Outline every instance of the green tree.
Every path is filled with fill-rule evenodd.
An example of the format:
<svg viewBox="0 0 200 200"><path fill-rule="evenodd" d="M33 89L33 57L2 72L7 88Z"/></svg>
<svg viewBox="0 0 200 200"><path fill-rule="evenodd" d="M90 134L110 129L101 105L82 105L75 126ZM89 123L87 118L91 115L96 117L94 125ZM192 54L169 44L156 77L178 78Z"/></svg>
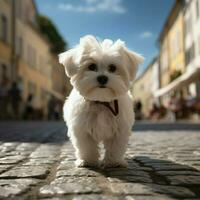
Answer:
<svg viewBox="0 0 200 200"><path fill-rule="evenodd" d="M52 52L57 54L66 50L67 48L67 44L63 38L58 31L56 27L52 21L47 17L43 15L38 15L37 19L39 27L40 30L43 35L47 38L51 45L51 50Z"/></svg>
<svg viewBox="0 0 200 200"><path fill-rule="evenodd" d="M182 73L180 70L174 70L176 71L172 71L174 72L170 74L170 82L174 81L176 79L183 74Z"/></svg>

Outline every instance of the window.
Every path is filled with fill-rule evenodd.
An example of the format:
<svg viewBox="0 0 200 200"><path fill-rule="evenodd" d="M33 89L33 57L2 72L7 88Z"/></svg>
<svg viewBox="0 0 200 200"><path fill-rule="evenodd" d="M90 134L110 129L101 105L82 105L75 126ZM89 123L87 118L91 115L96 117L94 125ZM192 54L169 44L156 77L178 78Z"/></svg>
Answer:
<svg viewBox="0 0 200 200"><path fill-rule="evenodd" d="M21 37L17 37L17 41L16 50L17 55L18 55L22 56L23 54L23 38Z"/></svg>
<svg viewBox="0 0 200 200"><path fill-rule="evenodd" d="M177 49L176 50L177 52L175 53L179 53L181 50L181 46L180 41L181 31L179 30L177 30L176 35L176 45Z"/></svg>
<svg viewBox="0 0 200 200"><path fill-rule="evenodd" d="M18 76L18 85L21 92L25 91L24 90L24 81L22 77L20 76Z"/></svg>
<svg viewBox="0 0 200 200"><path fill-rule="evenodd" d="M8 22L6 16L2 15L0 20L0 24L1 36L0 34L1 39L5 42L7 42L8 38Z"/></svg>
<svg viewBox="0 0 200 200"><path fill-rule="evenodd" d="M16 16L20 19L24 18L23 17L23 4L22 0L16 0Z"/></svg>
<svg viewBox="0 0 200 200"><path fill-rule="evenodd" d="M161 67L162 71L165 71L168 67L168 55L165 49L165 53L164 51L161 57Z"/></svg>
<svg viewBox="0 0 200 200"><path fill-rule="evenodd" d="M1 66L0 71L1 77L0 75L0 80L3 81L7 80L8 77L6 76L8 75L7 66L5 64L1 64L0 68Z"/></svg>
<svg viewBox="0 0 200 200"><path fill-rule="evenodd" d="M192 46L187 50L186 51L186 57L185 55L186 59L186 65L187 65L193 60L195 55L195 51L194 44L192 44Z"/></svg>
<svg viewBox="0 0 200 200"><path fill-rule="evenodd" d="M36 68L36 51L33 47L32 50L32 66Z"/></svg>
<svg viewBox="0 0 200 200"><path fill-rule="evenodd" d="M31 67L36 68L36 51L32 46L28 45L28 54L27 58L28 58L27 62Z"/></svg>
<svg viewBox="0 0 200 200"><path fill-rule="evenodd" d="M45 67L45 61L43 60L45 60L43 56L40 55L39 58L39 66L38 66L41 72L43 72L43 70Z"/></svg>
<svg viewBox="0 0 200 200"><path fill-rule="evenodd" d="M41 94L40 92L41 96L40 97L42 101L47 101L49 99L50 95L48 92L47 90L46 92L46 90L42 88L41 90Z"/></svg>
<svg viewBox="0 0 200 200"><path fill-rule="evenodd" d="M174 37L172 38L171 36L170 43L171 49L170 47L171 50L170 55L171 53L170 57L173 58L175 55L175 48L176 50L175 45L175 38ZM164 61L163 60L163 62L164 62Z"/></svg>
<svg viewBox="0 0 200 200"><path fill-rule="evenodd" d="M186 35L189 34L190 30L191 32L191 27L190 16L188 16L188 17L185 21L185 33Z"/></svg>
<svg viewBox="0 0 200 200"><path fill-rule="evenodd" d="M7 66L4 64L2 64L2 75L5 76L7 75Z"/></svg>
<svg viewBox="0 0 200 200"><path fill-rule="evenodd" d="M174 37L171 37L171 42L170 43L171 49L170 47L171 51L171 56L170 54L171 58L174 58L178 54L180 50L179 37L179 31L178 29L174 35Z"/></svg>
<svg viewBox="0 0 200 200"><path fill-rule="evenodd" d="M40 72L44 75L48 77L51 77L51 65L48 63L50 63L45 57L40 55L39 58L39 62L38 67Z"/></svg>
<svg viewBox="0 0 200 200"><path fill-rule="evenodd" d="M198 20L199 16L199 0L196 0L196 20Z"/></svg>
<svg viewBox="0 0 200 200"><path fill-rule="evenodd" d="M27 47L27 62L30 66L31 60L31 46L29 44Z"/></svg>
<svg viewBox="0 0 200 200"><path fill-rule="evenodd" d="M36 85L32 82L29 81L28 86L28 93L34 95L36 92Z"/></svg>
<svg viewBox="0 0 200 200"><path fill-rule="evenodd" d="M200 36L199 34L198 41L198 51L200 55Z"/></svg>

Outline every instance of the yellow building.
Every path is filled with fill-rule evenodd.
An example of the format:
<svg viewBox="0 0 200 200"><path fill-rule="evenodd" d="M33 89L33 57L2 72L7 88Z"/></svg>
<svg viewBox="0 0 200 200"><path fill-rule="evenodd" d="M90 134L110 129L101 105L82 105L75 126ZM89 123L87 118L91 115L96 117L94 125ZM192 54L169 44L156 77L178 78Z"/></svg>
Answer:
<svg viewBox="0 0 200 200"><path fill-rule="evenodd" d="M6 74L10 82L16 81L19 83L22 93L23 101L25 102L29 94L34 94L34 100L33 102L36 109L42 109L45 115L47 114L47 105L50 96L54 96L57 99L63 101L69 92L69 90L64 89L64 85L68 88L69 83L64 76L64 69L61 69L57 59L55 59L55 55L52 55L49 42L47 41L39 31L36 18L38 13L37 12L36 6L34 1L20 0L2 0L0 3L0 14L1 18L0 24L1 28L0 39L0 58L1 74ZM54 77L62 74L59 79L57 76L56 80ZM60 86L62 89L56 89Z"/></svg>
<svg viewBox="0 0 200 200"><path fill-rule="evenodd" d="M170 74L172 74L176 71L180 71L182 74L185 70L185 60L184 41L184 29L183 12L181 9L177 14L177 16L174 22L174 23L169 31L169 45L170 61L169 66L170 70Z"/></svg>
<svg viewBox="0 0 200 200"><path fill-rule="evenodd" d="M162 30L159 37L160 51L160 61L161 87L163 87L167 85L172 81L182 74L185 70L185 61L184 40L184 28L183 7L183 1L176 0L175 4L171 10Z"/></svg>
<svg viewBox="0 0 200 200"><path fill-rule="evenodd" d="M11 60L11 41L11 15L12 9L8 1L2 0L4 1L0 1L0 81L2 81L3 76L9 77L7 78L10 79L11 79L12 75Z"/></svg>

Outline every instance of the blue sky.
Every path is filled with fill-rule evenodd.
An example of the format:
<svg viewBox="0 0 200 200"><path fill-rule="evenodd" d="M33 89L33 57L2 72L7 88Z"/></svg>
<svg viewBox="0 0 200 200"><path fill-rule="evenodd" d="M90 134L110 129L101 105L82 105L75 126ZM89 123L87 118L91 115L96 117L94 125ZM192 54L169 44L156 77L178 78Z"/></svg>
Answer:
<svg viewBox="0 0 200 200"><path fill-rule="evenodd" d="M137 52L142 54L145 58L144 64L140 66L139 73L141 73L156 55L158 51L157 44L157 39L169 12L175 0L47 0L36 0L36 2L39 12L50 17L57 27L62 35L71 47L78 43L79 38L87 34L92 34L102 39L107 38L115 40L119 38L125 41L129 48Z"/></svg>

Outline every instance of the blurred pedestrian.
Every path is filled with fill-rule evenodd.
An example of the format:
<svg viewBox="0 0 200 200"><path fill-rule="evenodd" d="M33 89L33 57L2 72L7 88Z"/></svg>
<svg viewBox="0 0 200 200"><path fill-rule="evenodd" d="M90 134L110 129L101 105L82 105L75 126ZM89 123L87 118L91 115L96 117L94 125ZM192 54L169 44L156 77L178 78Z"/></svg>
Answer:
<svg viewBox="0 0 200 200"><path fill-rule="evenodd" d="M136 120L141 120L143 116L142 115L142 108L143 106L141 101L139 100L137 101L136 101L134 105L135 117Z"/></svg>
<svg viewBox="0 0 200 200"><path fill-rule="evenodd" d="M160 110L156 103L153 103L152 107L149 114L150 119L156 120L159 119L160 115Z"/></svg>
<svg viewBox="0 0 200 200"><path fill-rule="evenodd" d="M54 111L55 113L56 102L54 97L52 96L51 96L48 102L48 120L54 120L55 118L55 114Z"/></svg>
<svg viewBox="0 0 200 200"><path fill-rule="evenodd" d="M60 112L61 108L58 102L57 102L55 106L54 113L54 118L55 120L59 120L60 118Z"/></svg>
<svg viewBox="0 0 200 200"><path fill-rule="evenodd" d="M179 106L178 114L178 118L182 118L181 119L185 118L187 114L186 101L184 97L182 90L179 95L178 102L178 108Z"/></svg>
<svg viewBox="0 0 200 200"><path fill-rule="evenodd" d="M172 94L168 103L167 107L169 111L170 116L170 120L174 122L176 121L178 117L178 113L180 109L179 99L177 98L176 94L173 94L173 96Z"/></svg>
<svg viewBox="0 0 200 200"><path fill-rule="evenodd" d="M0 86L0 111L1 109L0 115L0 119L6 119L8 116L8 99L9 93L8 95L9 85L9 80L6 78L5 78L1 81Z"/></svg>
<svg viewBox="0 0 200 200"><path fill-rule="evenodd" d="M34 119L34 114L33 99L33 95L31 94L29 94L25 104L24 116L22 117L26 120L30 120Z"/></svg>
<svg viewBox="0 0 200 200"><path fill-rule="evenodd" d="M9 102L11 107L12 117L15 119L19 119L20 117L20 113L19 113L21 101L22 100L21 97L21 92L16 82L13 82L9 91Z"/></svg>
<svg viewBox="0 0 200 200"><path fill-rule="evenodd" d="M190 92L188 92L188 94L186 98L186 106L189 112L193 112L194 110L194 106L197 100L197 98L193 96L192 96Z"/></svg>

